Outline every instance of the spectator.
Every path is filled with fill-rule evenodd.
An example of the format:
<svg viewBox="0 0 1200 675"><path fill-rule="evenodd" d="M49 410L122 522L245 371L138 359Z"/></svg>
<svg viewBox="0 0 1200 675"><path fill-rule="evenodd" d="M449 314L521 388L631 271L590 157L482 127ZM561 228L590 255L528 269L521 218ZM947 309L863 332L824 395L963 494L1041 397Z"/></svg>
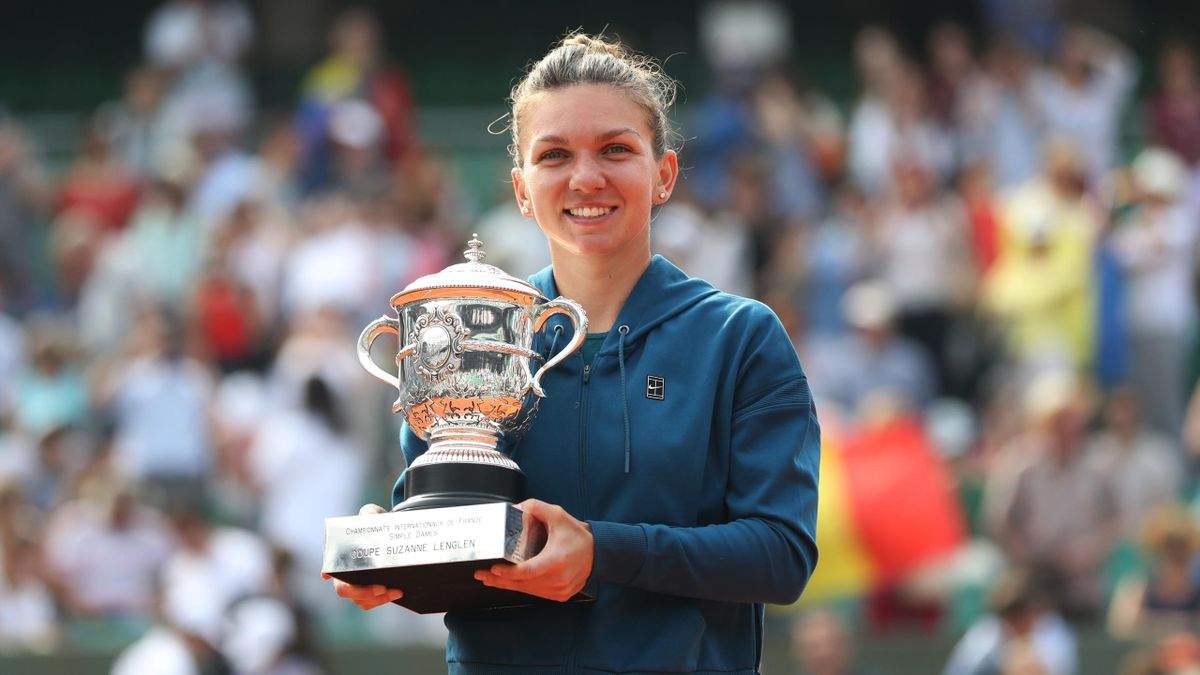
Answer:
<svg viewBox="0 0 1200 675"><path fill-rule="evenodd" d="M1136 393L1128 388L1119 388L1110 393L1104 412L1104 429L1090 440L1087 455L1089 460L1095 463L1100 474L1110 478L1115 493L1120 531L1126 537L1135 539L1143 530L1146 516L1155 510L1178 499L1183 469L1177 445L1171 437L1146 427L1142 422L1141 406Z"/></svg>
<svg viewBox="0 0 1200 675"><path fill-rule="evenodd" d="M68 170L59 188L56 207L59 212L77 210L87 211L98 225L108 232L116 232L124 228L138 202L139 185L136 178L119 161L112 151L109 134L102 117L96 114L85 129L81 156Z"/></svg>
<svg viewBox="0 0 1200 675"><path fill-rule="evenodd" d="M891 169L902 160L921 165L934 176L937 182L949 177L953 169L954 157L953 140L928 112L924 84L920 71L900 60L888 81L880 99L874 93L871 98L864 97L856 110L849 129L849 170L859 188L869 195L878 197L893 188Z"/></svg>
<svg viewBox="0 0 1200 675"><path fill-rule="evenodd" d="M793 659L800 667L799 672L805 675L869 675L872 671L855 665L855 657L847 630L842 620L831 611L818 609L807 612L793 620L790 645Z"/></svg>
<svg viewBox="0 0 1200 675"><path fill-rule="evenodd" d="M105 257L104 263L118 280L110 292L135 295L143 301L179 304L191 295L205 259L208 237L196 215L186 207L187 193L187 178L176 173L163 175L150 189L127 230Z"/></svg>
<svg viewBox="0 0 1200 675"><path fill-rule="evenodd" d="M1149 149L1138 155L1131 168L1138 196L1136 205L1128 216L1120 222L1112 236L1112 248L1125 276L1125 316L1130 342L1130 374L1133 386L1144 403L1149 424L1160 433L1175 435L1181 427L1187 385L1185 381L1186 366L1196 311L1193 286L1195 270L1196 220L1181 199L1187 176L1185 167L1175 155L1162 149Z"/></svg>
<svg viewBox="0 0 1200 675"><path fill-rule="evenodd" d="M261 515L259 529L268 540L288 553L296 561L298 576L290 581L298 588L315 588L317 593L325 591L318 577L322 563L322 531L309 525L329 516L355 514L365 472L364 452L352 439L343 403L323 379L314 375L305 382L301 407L297 410L284 409L268 415L261 425L249 450L249 473L261 495Z"/></svg>
<svg viewBox="0 0 1200 675"><path fill-rule="evenodd" d="M901 333L923 347L932 358L937 369L936 392L946 392L955 379L949 359L951 334L959 317L970 304L975 276L971 263L966 215L961 203L954 196L940 197L935 177L928 167L917 162L898 159L893 168L895 197L886 202L875 226L873 247L881 277L896 301L898 329ZM936 259L941 264L928 264Z"/></svg>
<svg viewBox="0 0 1200 675"><path fill-rule="evenodd" d="M1100 215L1086 195L1082 159L1070 141L1054 140L1046 145L1043 174L1015 191L1002 207L1000 222L1000 254L982 284L980 303L1005 331L1009 352L1017 363L1030 367L1066 367L1082 369L1090 363L1093 342L1092 261L1093 245L1101 224Z"/></svg>
<svg viewBox="0 0 1200 675"><path fill-rule="evenodd" d="M230 672L228 663L212 646L196 635L166 624L156 624L119 654L113 665L112 675L139 675L150 672L160 675L193 675L197 673L223 673Z"/></svg>
<svg viewBox="0 0 1200 675"><path fill-rule="evenodd" d="M1117 532L1118 499L1109 480L1085 454L1085 426L1088 413L1083 395L1073 377L1065 373L1047 373L1038 377L1029 389L1025 403L1029 431L1007 450L1012 458L992 475L988 488L993 531L1002 549L1013 563L1029 571L1032 581L1059 612L1071 619L1088 620L1096 617L1102 602L1102 574Z"/></svg>
<svg viewBox="0 0 1200 675"><path fill-rule="evenodd" d="M16 426L29 434L41 435L56 427L67 425L83 425L88 414L88 395L80 363L69 327L50 318L30 330L30 364L16 380L14 391L13 421Z"/></svg>
<svg viewBox="0 0 1200 675"><path fill-rule="evenodd" d="M995 42L988 50L984 58L984 69L980 76L967 82L958 111L960 140L964 163L984 162L991 169L998 186L1004 189L1013 188L1034 177L1038 168L1038 151L1041 141L1041 124L1029 93L1029 80L1033 64L1028 54L1015 41L1002 39Z"/></svg>
<svg viewBox="0 0 1200 675"><path fill-rule="evenodd" d="M132 485L93 483L84 485L83 498L60 506L50 519L44 544L45 555L65 605L75 616L150 618L154 612L158 577L176 543L168 523L156 510L138 503Z"/></svg>
<svg viewBox="0 0 1200 675"><path fill-rule="evenodd" d="M102 121L110 151L126 170L143 180L153 175L156 167L164 158L167 148L161 108L167 82L164 73L150 66L141 66L126 72L122 99L102 105L97 114L97 119Z"/></svg>
<svg viewBox="0 0 1200 675"><path fill-rule="evenodd" d="M256 534L244 530L213 525L200 510L200 502L182 503L176 504L171 515L179 547L168 560L162 575L162 613L169 625L190 634L210 647L219 643L225 613L236 600L255 593L268 586L271 578L271 559L269 549Z"/></svg>
<svg viewBox="0 0 1200 675"><path fill-rule="evenodd" d="M196 498L204 489L204 480L212 466L209 410L213 385L209 369L186 353L184 327L166 312L147 312L137 326L135 350L129 359L109 372L101 396L101 404L110 406L116 425L115 451L118 459L131 476L147 485L151 503L162 504L166 498Z"/></svg>
<svg viewBox="0 0 1200 675"><path fill-rule="evenodd" d="M929 84L930 110L943 127L952 129L958 126L959 112L971 81L978 76L978 68L967 33L960 25L952 22L941 22L930 30L927 40L927 50L930 63Z"/></svg>
<svg viewBox="0 0 1200 675"><path fill-rule="evenodd" d="M45 653L51 652L57 645L59 636L56 612L52 597L39 572L41 565L39 549L33 541L17 539L0 546L0 653L23 650Z"/></svg>
<svg viewBox="0 0 1200 675"><path fill-rule="evenodd" d="M276 598L260 596L244 599L231 606L226 616L221 650L236 672L242 675L321 675L326 672L313 652L304 617L297 609Z"/></svg>
<svg viewBox="0 0 1200 675"><path fill-rule="evenodd" d="M720 289L730 293L751 294L754 276L751 252L751 237L738 219L728 214L708 215L701 206L686 196L676 195L659 213L655 220L652 234L657 250L690 274L699 276ZM546 249L545 238L538 234L541 239L541 249ZM550 262L548 252L544 250L546 266ZM787 253L777 257L787 258Z"/></svg>
<svg viewBox="0 0 1200 675"><path fill-rule="evenodd" d="M798 235L789 243L794 249L783 249L778 256L784 260L792 259L791 278L784 279L778 291L794 293L796 305L803 308L807 329L816 335L839 335L845 328L842 305L843 296L852 285L873 272L869 227L874 208L852 184L845 182L834 191L829 213L814 228L797 230Z"/></svg>
<svg viewBox="0 0 1200 675"><path fill-rule="evenodd" d="M1191 514L1178 507L1167 506L1154 513L1146 522L1142 532L1145 548L1152 560L1148 574L1134 573L1121 578L1116 585L1108 616L1108 628L1113 635L1121 639L1165 635L1178 630L1194 631L1200 623L1200 580L1197 576L1197 554L1200 550L1200 537Z"/></svg>
<svg viewBox="0 0 1200 675"><path fill-rule="evenodd" d="M1080 151L1083 169L1088 180L1094 183L1113 167L1117 157L1118 124L1127 99L1134 86L1137 68L1135 57L1126 47L1111 36L1090 27L1071 26L1064 31L1057 47L1056 60L1052 69L1036 74L1030 82L1031 101L1049 136L1070 139Z"/></svg>
<svg viewBox="0 0 1200 675"><path fill-rule="evenodd" d="M865 282L850 289L844 297L843 306L846 319L855 332L847 338L816 339L807 349L815 397L852 414L858 414L870 395L885 391L905 408L918 410L930 401L935 392L935 374L929 358L918 345L896 334L894 329L895 305L888 289L879 283Z"/></svg>
<svg viewBox="0 0 1200 675"><path fill-rule="evenodd" d="M368 293L373 287L373 243L368 229L362 221L359 206L344 196L334 196L312 203L306 218L310 229L288 256L283 273L282 303L286 316L293 317L328 306L349 316L362 316L368 312Z"/></svg>
<svg viewBox="0 0 1200 675"><path fill-rule="evenodd" d="M1150 101L1148 113L1151 139L1175 153L1188 165L1195 167L1200 159L1200 74L1197 70L1196 53L1189 42L1180 40L1166 42L1160 50L1158 64L1160 88Z"/></svg>
<svg viewBox="0 0 1200 675"><path fill-rule="evenodd" d="M399 67L386 63L382 40L382 31L377 18L368 9L354 8L343 12L334 23L330 35L330 55L307 74L303 86L303 98L297 118L302 150L302 182L305 191L310 193L327 186L332 174L331 139L336 104L355 99L362 101L377 117L378 132L369 139L388 162L394 164L416 148L415 117L406 75Z"/></svg>
<svg viewBox="0 0 1200 675"><path fill-rule="evenodd" d="M1048 608L1029 577L1018 571L1010 571L997 582L990 596L991 612L974 623L956 645L942 675L1038 674L1043 675L1074 675L1077 671L1076 640L1070 628L1052 609Z"/></svg>
<svg viewBox="0 0 1200 675"><path fill-rule="evenodd" d="M33 269L30 259L34 251L31 233L35 232L36 218L47 209L51 200L51 190L31 139L25 131L8 113L4 108L0 106L0 285L5 289L9 309L27 310L35 300Z"/></svg>

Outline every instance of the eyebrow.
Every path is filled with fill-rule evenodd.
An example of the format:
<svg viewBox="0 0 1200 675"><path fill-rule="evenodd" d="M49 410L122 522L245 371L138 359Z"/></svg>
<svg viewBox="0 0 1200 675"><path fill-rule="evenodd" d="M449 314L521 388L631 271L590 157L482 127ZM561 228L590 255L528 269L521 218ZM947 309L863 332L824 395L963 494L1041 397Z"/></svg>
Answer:
<svg viewBox="0 0 1200 675"><path fill-rule="evenodd" d="M636 130L630 127L624 127L622 128L614 129L603 133L598 136L597 140L604 141L628 133L641 137L640 133ZM556 135L543 135L535 139L534 142L561 144L567 144L568 142L564 137Z"/></svg>

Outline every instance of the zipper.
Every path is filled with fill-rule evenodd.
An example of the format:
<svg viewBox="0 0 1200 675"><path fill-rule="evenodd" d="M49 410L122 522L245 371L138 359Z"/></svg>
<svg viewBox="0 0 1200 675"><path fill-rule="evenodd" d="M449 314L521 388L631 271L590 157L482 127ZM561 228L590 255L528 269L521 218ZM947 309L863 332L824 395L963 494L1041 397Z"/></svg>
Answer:
<svg viewBox="0 0 1200 675"><path fill-rule="evenodd" d="M582 373L582 380L580 406L579 464L579 492L581 517L586 517L586 499L585 478L587 454L587 445L588 387L592 365L585 363Z"/></svg>
<svg viewBox="0 0 1200 675"><path fill-rule="evenodd" d="M586 505L585 472L587 453L587 412L589 383L592 364L584 364L582 372L580 400L579 405L580 412L579 437L579 503L580 513L575 515L581 519L586 518ZM575 668L576 646L581 619L578 608L572 608L573 620L566 669L567 674L573 673Z"/></svg>

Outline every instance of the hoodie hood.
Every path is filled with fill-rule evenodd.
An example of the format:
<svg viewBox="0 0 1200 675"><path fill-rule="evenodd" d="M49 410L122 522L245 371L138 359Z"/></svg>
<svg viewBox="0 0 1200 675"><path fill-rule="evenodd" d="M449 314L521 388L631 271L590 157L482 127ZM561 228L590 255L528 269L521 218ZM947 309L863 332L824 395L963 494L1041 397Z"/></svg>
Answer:
<svg viewBox="0 0 1200 675"><path fill-rule="evenodd" d="M613 328L628 326L628 332L624 335L625 349L629 349L657 326L688 309L701 299L721 292L705 281L691 277L661 255L655 254L629 295L619 314ZM547 297L553 299L560 295L551 267L546 267L528 279ZM555 330L552 326L562 326L562 339L558 344L565 344L572 333L571 322L564 317L556 316L547 323L552 327L544 329L544 334ZM611 329L600 350L600 355L618 352L619 332Z"/></svg>

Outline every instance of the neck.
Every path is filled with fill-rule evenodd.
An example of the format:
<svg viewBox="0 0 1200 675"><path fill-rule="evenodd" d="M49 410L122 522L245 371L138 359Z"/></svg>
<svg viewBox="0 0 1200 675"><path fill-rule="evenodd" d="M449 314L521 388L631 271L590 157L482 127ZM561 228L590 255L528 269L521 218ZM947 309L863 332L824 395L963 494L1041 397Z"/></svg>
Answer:
<svg viewBox="0 0 1200 675"><path fill-rule="evenodd" d="M621 249L605 255L580 254L551 245L551 257L556 285L560 294L577 302L584 308L588 319L588 331L592 333L608 332L616 321L621 309L636 283L649 264L651 256L649 238L637 238Z"/></svg>

